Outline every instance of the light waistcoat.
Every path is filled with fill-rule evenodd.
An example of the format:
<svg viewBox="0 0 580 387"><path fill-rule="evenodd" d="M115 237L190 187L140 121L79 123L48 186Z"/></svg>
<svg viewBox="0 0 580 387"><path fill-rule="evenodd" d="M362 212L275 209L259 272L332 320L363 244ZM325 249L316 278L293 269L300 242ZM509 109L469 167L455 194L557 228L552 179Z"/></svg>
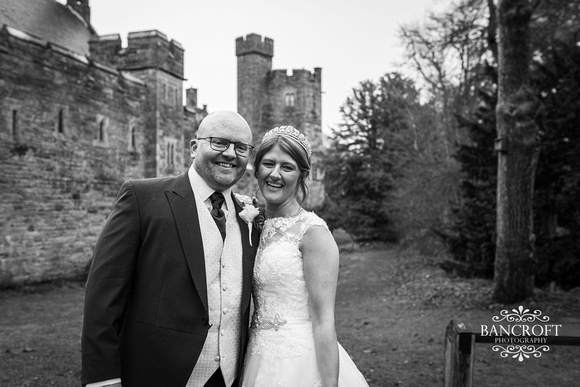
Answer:
<svg viewBox="0 0 580 387"><path fill-rule="evenodd" d="M240 229L236 216L236 210L230 197L226 199L228 206L226 225L226 237L224 242L214 220L198 192L194 188L194 194L196 202L204 250L208 299L210 328L200 356L188 381L187 387L202 387L219 367L224 377L227 386L231 386L236 377L239 362L241 319L242 269L242 245Z"/></svg>

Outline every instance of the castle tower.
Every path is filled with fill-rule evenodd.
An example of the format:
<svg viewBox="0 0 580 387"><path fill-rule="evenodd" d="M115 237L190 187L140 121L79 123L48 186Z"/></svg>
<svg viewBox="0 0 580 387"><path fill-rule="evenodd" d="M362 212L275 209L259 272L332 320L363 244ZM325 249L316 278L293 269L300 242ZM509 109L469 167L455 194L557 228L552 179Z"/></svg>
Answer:
<svg viewBox="0 0 580 387"><path fill-rule="evenodd" d="M143 115L145 121L144 136L147 153L145 161L146 177L164 176L174 174L182 170L187 161L183 146L184 142L183 99L184 50L180 43L168 39L166 35L156 30L129 33L127 47L123 48L121 44L120 35L95 36L89 41L91 57L98 61L104 62L124 72L129 72L143 81L147 86L146 106Z"/></svg>
<svg viewBox="0 0 580 387"><path fill-rule="evenodd" d="M237 70L237 77L238 113L246 119L253 131L255 143L260 141L263 135L270 127L271 123L264 107L268 102L268 75L272 68L273 46L273 40L269 38L262 39L260 35L251 33L245 37L237 37L236 42Z"/></svg>
<svg viewBox="0 0 580 387"><path fill-rule="evenodd" d="M91 13L90 9L89 0L67 0L67 6L71 7L84 19L86 23L90 25L90 13Z"/></svg>
<svg viewBox="0 0 580 387"><path fill-rule="evenodd" d="M321 90L322 68L315 68L313 72L305 69L294 69L291 73L286 70L272 70L273 40L256 34L250 34L245 37L237 37L236 42L236 52L238 67L238 112L248 121L253 133L255 146L259 145L265 132L276 126L290 125L298 129L308 137L313 149L311 177L312 181L309 185L311 195L307 205L313 209L323 204L324 190L321 183L324 173L320 167L319 156L322 149L321 108ZM238 188L251 194L251 188L255 189L254 176L241 181Z"/></svg>

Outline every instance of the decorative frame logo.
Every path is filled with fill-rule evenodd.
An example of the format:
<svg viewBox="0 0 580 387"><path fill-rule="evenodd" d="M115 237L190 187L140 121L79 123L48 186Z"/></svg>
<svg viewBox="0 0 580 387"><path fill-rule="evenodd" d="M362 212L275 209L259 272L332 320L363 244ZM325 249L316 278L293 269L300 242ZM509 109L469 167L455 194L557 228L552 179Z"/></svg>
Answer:
<svg viewBox="0 0 580 387"><path fill-rule="evenodd" d="M521 362L526 358L533 356L537 358L541 356L543 352L549 351L548 340L549 336L558 336L562 324L546 324L551 318L547 316L542 316L541 310L535 310L532 312L520 305L517 309L507 310L502 310L499 316L493 316L492 321L496 323L508 322L508 325L501 324L481 325L481 335L493 337L493 343L492 350L499 353L501 357L506 358L511 355L513 359L517 358Z"/></svg>

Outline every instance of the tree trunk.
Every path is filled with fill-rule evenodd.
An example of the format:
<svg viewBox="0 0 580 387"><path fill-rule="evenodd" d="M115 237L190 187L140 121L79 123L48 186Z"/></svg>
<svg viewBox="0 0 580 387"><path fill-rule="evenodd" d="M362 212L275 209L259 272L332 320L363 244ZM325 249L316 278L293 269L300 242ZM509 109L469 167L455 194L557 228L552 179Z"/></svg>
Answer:
<svg viewBox="0 0 580 387"><path fill-rule="evenodd" d="M500 0L497 8L498 34L498 88L497 121L498 137L497 141L498 161L497 234L493 299L500 303L511 303L520 301L532 295L535 269L533 221L533 198L534 180L538 154L538 127L535 119L539 109L539 102L529 84L530 44L529 24L534 8L534 3L529 0Z"/></svg>

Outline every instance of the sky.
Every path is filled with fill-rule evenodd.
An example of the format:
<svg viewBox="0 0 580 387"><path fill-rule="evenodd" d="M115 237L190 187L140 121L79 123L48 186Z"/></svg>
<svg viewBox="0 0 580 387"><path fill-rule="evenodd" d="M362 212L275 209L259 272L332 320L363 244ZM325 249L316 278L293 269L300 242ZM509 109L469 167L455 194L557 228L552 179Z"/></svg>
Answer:
<svg viewBox="0 0 580 387"><path fill-rule="evenodd" d="M155 29L181 44L185 50L184 88L197 88L199 106L206 104L209 112L220 109L237 110L237 59L235 55L235 38L255 33L274 40L273 69L305 69L313 71L315 67L322 67L322 128L326 134L341 121L339 110L354 87L364 80L377 80L387 72L398 70L403 59L403 49L397 34L401 24L419 22L425 18L427 10L448 0L295 0L289 1L267 0L121 0L92 0L91 5L91 23L99 35L120 34L126 45L127 33Z"/></svg>

